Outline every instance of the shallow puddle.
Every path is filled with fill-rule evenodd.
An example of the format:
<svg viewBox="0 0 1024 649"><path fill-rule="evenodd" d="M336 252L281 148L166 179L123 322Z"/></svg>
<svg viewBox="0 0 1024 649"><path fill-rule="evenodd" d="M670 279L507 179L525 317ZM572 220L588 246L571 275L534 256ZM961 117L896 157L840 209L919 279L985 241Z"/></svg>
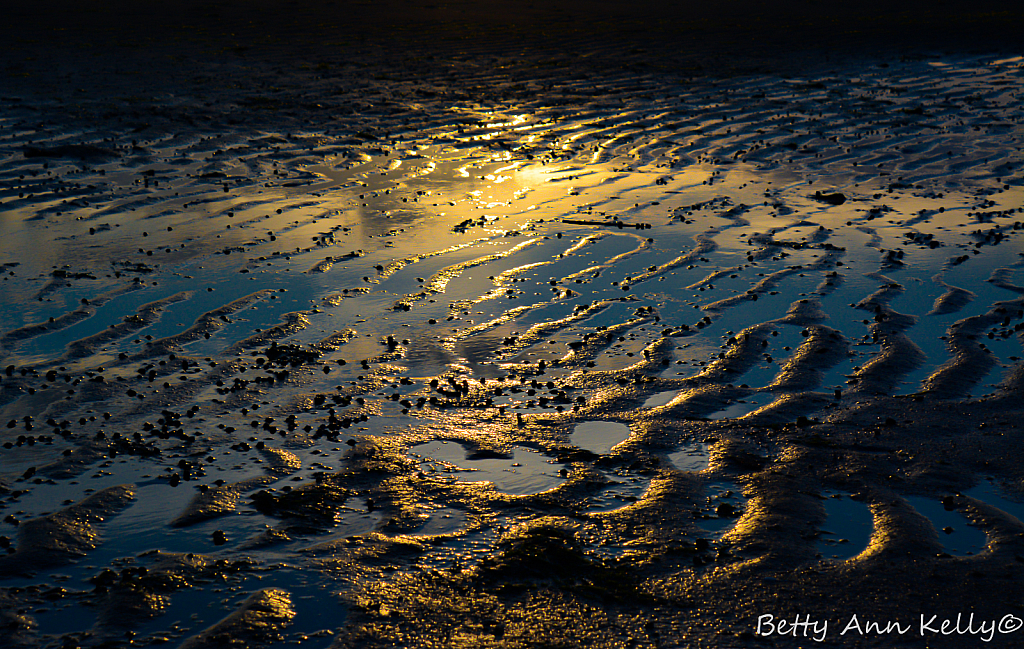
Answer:
<svg viewBox="0 0 1024 649"><path fill-rule="evenodd" d="M692 443L684 446L683 448L668 455L669 461L677 468L682 471L691 472L698 472L706 470L709 465L708 445L703 443Z"/></svg>
<svg viewBox="0 0 1024 649"><path fill-rule="evenodd" d="M775 401L774 400L774 395L766 392L751 395L742 399L738 399L725 408L709 414L706 418L714 420L739 418Z"/></svg>
<svg viewBox="0 0 1024 649"><path fill-rule="evenodd" d="M642 407L645 409L660 407L668 403L678 395L680 391L674 390L657 393L647 398Z"/></svg>
<svg viewBox="0 0 1024 649"><path fill-rule="evenodd" d="M823 558L843 561L858 555L867 548L873 529L873 517L870 509L864 502L852 499L849 493L825 491L823 503L827 517L820 530L817 548Z"/></svg>
<svg viewBox="0 0 1024 649"><path fill-rule="evenodd" d="M570 443L577 447L599 455L604 455L610 453L614 447L629 438L630 430L628 426L617 422L599 421L591 421L577 424L570 436Z"/></svg>
<svg viewBox="0 0 1024 649"><path fill-rule="evenodd" d="M923 497L912 496L906 498L909 504L916 510L930 520L938 535L938 541L943 545L944 551L953 556L969 556L979 554L985 549L987 542L987 537L985 533L972 525L963 515L958 512L946 509L939 500Z"/></svg>
<svg viewBox="0 0 1024 649"><path fill-rule="evenodd" d="M732 528L742 514L746 503L746 499L736 484L728 481L711 482L706 486L707 496L699 508L694 511L694 521L696 525L714 539L720 538Z"/></svg>
<svg viewBox="0 0 1024 649"><path fill-rule="evenodd" d="M1005 491L994 481L990 479L981 481L978 485L964 492L964 494L997 508L1008 514L1024 524L1024 503L1009 499Z"/></svg>
<svg viewBox="0 0 1024 649"><path fill-rule="evenodd" d="M409 455L418 461L425 474L435 479L455 479L466 482L492 482L500 492L517 495L529 495L549 490L558 486L564 482L565 476L559 474L559 470L565 467L534 449L516 445L511 450L512 458L467 458L467 447L455 441L434 441L413 446L409 450Z"/></svg>

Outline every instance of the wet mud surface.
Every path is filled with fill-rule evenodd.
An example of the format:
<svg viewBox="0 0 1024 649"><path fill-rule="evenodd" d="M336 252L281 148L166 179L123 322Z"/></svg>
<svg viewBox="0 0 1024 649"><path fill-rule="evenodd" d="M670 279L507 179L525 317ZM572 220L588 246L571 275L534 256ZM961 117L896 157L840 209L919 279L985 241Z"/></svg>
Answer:
<svg viewBox="0 0 1024 649"><path fill-rule="evenodd" d="M646 63L644 54L595 46L592 58L476 42L397 52L370 40L297 61L225 50L201 64L186 53L160 83L98 52L95 88L26 58L0 102L0 645L12 647L706 647L806 646L814 632L766 633L762 618L830 620L824 646L972 646L984 643L985 629L945 634L919 628L921 618L1005 621L986 646L1016 646L1024 605L1024 476L1022 460L1024 289L1024 63L1019 55L934 52L753 69L743 57L716 70ZM839 635L852 617L913 625L912 631Z"/></svg>

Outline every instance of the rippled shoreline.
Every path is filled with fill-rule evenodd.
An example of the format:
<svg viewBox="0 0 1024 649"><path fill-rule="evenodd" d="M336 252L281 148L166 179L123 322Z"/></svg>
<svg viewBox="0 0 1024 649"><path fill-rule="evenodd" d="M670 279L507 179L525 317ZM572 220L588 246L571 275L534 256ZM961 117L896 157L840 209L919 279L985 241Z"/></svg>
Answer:
<svg viewBox="0 0 1024 649"><path fill-rule="evenodd" d="M1022 325L1022 63L1019 57L937 56L849 64L832 72L708 76L611 68L588 76L582 63L451 56L443 61L301 68L292 74L253 66L265 85L141 97L120 106L110 95L78 102L12 96L0 99L0 249L2 442L0 596L6 616L0 637L14 646L219 646L231 638L251 646L666 646L750 646L761 613L913 615L975 609L996 620L1019 603L1021 337Z"/></svg>

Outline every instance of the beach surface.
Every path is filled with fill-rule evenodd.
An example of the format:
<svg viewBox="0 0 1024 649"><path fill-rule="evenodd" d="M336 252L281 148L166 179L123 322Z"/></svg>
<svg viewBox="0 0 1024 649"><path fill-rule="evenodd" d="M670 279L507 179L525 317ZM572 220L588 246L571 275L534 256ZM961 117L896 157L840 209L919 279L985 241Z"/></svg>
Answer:
<svg viewBox="0 0 1024 649"><path fill-rule="evenodd" d="M1024 633L1024 337L1024 12L1009 3L868 3L826 11L814 4L492 3L263 3L39 3L5 9L0 116L0 639L2 647L560 647L1019 646Z"/></svg>

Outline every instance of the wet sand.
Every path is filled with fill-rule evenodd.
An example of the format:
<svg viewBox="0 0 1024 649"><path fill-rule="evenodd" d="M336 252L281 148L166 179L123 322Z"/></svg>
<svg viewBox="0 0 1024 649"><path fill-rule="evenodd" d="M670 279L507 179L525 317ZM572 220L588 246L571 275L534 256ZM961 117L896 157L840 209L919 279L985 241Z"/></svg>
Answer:
<svg viewBox="0 0 1024 649"><path fill-rule="evenodd" d="M823 13L808 4L650 7L606 4L219 3L41 4L9 10L0 119L0 645L11 646L487 647L1016 646L1023 632L1024 474L1021 455L1024 307L1024 66L1020 11L1003 2L959 7L871 4Z"/></svg>

